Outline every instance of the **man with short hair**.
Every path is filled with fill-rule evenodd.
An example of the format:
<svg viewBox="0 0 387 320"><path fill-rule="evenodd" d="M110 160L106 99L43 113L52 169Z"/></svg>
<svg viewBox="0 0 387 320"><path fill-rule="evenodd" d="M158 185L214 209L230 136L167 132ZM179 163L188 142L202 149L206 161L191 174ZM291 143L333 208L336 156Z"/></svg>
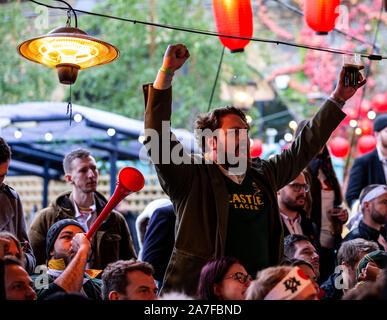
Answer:
<svg viewBox="0 0 387 320"><path fill-rule="evenodd" d="M312 221L307 215L304 209L305 208L307 192L309 192L310 187L305 178L304 173L301 173L298 177L278 191L277 190L278 200L278 204L284 228L284 237L290 234L299 234L307 236L310 242L316 247L318 246L318 240L316 236L315 224Z"/></svg>
<svg viewBox="0 0 387 320"><path fill-rule="evenodd" d="M182 67L190 55L186 47L182 43L168 46L164 56L163 63L154 83L143 86L146 104L145 117L145 138L144 143L156 169L161 186L173 203L178 223L175 246L166 273L162 291L179 290L193 296L196 292L201 269L209 260L226 256L234 256L243 264L250 275L255 275L257 271L279 263L283 253L283 234L276 193L282 187L297 177L302 170L325 144L332 132L346 116L340 109L345 103L366 82L359 72L359 81L355 86L349 87L344 85L344 69L342 69L336 89L318 113L310 120L290 147L279 155L267 160L257 158L251 159L248 133L249 127L244 112L232 106L215 109L198 117L195 126L196 135L203 152L203 155L191 155L185 152L183 147L172 133L170 125L172 109L172 80L175 72Z"/></svg>
<svg viewBox="0 0 387 320"><path fill-rule="evenodd" d="M49 258L47 274L48 279L48 284L38 282L40 278L46 275L34 275L35 283L35 289L39 299L43 299L56 292L79 293L88 298L94 300L101 300L101 280L95 279L85 273L87 261L91 253L91 244L85 235L83 226L75 220L71 219L64 219L57 222L51 226L47 234L46 241L46 253Z"/></svg>
<svg viewBox="0 0 387 320"><path fill-rule="evenodd" d="M305 235L295 234L290 234L284 238L284 255L289 259L295 259L293 258L304 260L308 262L313 266L315 274L317 278L320 276L319 263L319 256L315 248L310 241Z"/></svg>
<svg viewBox="0 0 387 320"><path fill-rule="evenodd" d="M149 263L138 261L132 259L128 261L120 260L110 264L106 267L102 275L102 296L104 300L153 300L157 299L157 292L158 290L155 284L153 277L154 272L153 268Z"/></svg>
<svg viewBox="0 0 387 320"><path fill-rule="evenodd" d="M35 291L33 289L33 282L27 272L23 269L21 262L17 258L10 256L5 256L2 260L4 267L4 280L5 296L6 300L36 300L37 298Z"/></svg>
<svg viewBox="0 0 387 320"><path fill-rule="evenodd" d="M98 172L96 162L88 150L80 149L76 149L65 156L63 163L66 181L73 186L73 190L59 195L56 200L52 202L50 206L40 211L36 216L29 229L29 234L38 264L44 264L47 258L45 251L45 238L49 228L56 222L65 219L76 219L82 226L86 233L93 224L106 205L107 201L103 195L96 191L98 180ZM89 268L98 269L102 270L110 263L122 259L128 259L136 257L131 236L126 222L122 214L113 210L99 228L94 235L92 241L93 254L89 263Z"/></svg>
<svg viewBox="0 0 387 320"><path fill-rule="evenodd" d="M356 199L358 199L362 189L371 184L386 184L387 178L387 114L381 114L374 121L373 128L374 136L376 137L377 143L376 149L362 156L355 159L351 168L345 197L347 204L351 207Z"/></svg>
<svg viewBox="0 0 387 320"><path fill-rule="evenodd" d="M25 249L24 260L24 264L26 271L30 274L33 274L36 262L34 254L27 234L23 208L22 203L18 194L13 188L12 188L3 182L7 174L11 158L11 149L7 143L3 138L0 138L0 204L1 202L0 211L0 231L7 231L15 235Z"/></svg>
<svg viewBox="0 0 387 320"><path fill-rule="evenodd" d="M359 262L365 255L378 249L378 245L374 242L365 240L361 238L357 238L343 243L340 247L337 256L337 260L338 264L341 268L340 272L332 274L320 287L326 292L322 299L327 300L340 300L346 291L354 287L356 283L356 269Z"/></svg>
<svg viewBox="0 0 387 320"><path fill-rule="evenodd" d="M384 228L383 227L387 221L387 185L374 184L367 186L361 191L360 198L361 211L363 216L362 220L359 223L358 227L349 232L343 240L343 242L354 239L359 238L376 242L381 250L386 250L385 234L383 232Z"/></svg>

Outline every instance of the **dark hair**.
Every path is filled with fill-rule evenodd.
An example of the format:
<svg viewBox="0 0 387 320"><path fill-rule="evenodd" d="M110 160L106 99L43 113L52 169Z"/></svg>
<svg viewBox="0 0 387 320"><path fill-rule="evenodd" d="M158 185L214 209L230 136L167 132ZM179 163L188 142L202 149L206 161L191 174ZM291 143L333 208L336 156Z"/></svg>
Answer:
<svg viewBox="0 0 387 320"><path fill-rule="evenodd" d="M284 254L287 258L291 259L294 257L295 251L295 243L302 241L306 241L310 242L310 241L306 236L298 234L290 234L284 238Z"/></svg>
<svg viewBox="0 0 387 320"><path fill-rule="evenodd" d="M222 118L227 115L232 114L239 116L246 126L249 131L250 127L247 121L245 113L240 109L233 106L226 106L224 107L218 108L204 114L198 115L194 126L195 130L203 130L208 129L212 131L212 132L221 127L222 123ZM205 138L202 134L195 133L196 138L197 142L201 147L203 152L205 149Z"/></svg>
<svg viewBox="0 0 387 320"><path fill-rule="evenodd" d="M5 140L4 139L0 137L0 163L3 163L9 160L10 160L11 156L11 150L9 146Z"/></svg>
<svg viewBox="0 0 387 320"><path fill-rule="evenodd" d="M202 269L200 275L199 283L197 293L197 300L219 300L219 298L215 295L214 290L214 284L220 283L232 265L239 263L238 259L231 257L224 257L209 261Z"/></svg>
<svg viewBox="0 0 387 320"><path fill-rule="evenodd" d="M10 266L14 265L22 267L24 270L24 268L21 261L15 257L8 255L3 257L3 262L4 266Z"/></svg>
<svg viewBox="0 0 387 320"><path fill-rule="evenodd" d="M102 298L108 301L110 292L116 291L122 294L125 294L126 287L130 284L128 281L127 273L134 271L140 271L146 274L146 275L153 276L154 270L151 264L133 259L128 260L119 260L115 262L108 264L104 270L102 276Z"/></svg>
<svg viewBox="0 0 387 320"><path fill-rule="evenodd" d="M91 156L91 152L85 149L77 149L72 151L66 155L63 161L63 166L65 174L66 173L70 173L72 170L72 161L78 158L85 158Z"/></svg>
<svg viewBox="0 0 387 320"><path fill-rule="evenodd" d="M314 267L308 262L304 260L295 258L290 259L286 258L284 258L279 265L280 266L293 266L293 267L302 265L306 265L314 271Z"/></svg>
<svg viewBox="0 0 387 320"><path fill-rule="evenodd" d="M19 254L15 257L18 259L23 263L23 253L24 253L21 247L20 241L18 239L15 235L7 231L1 231L0 234L0 239L1 237L14 242L19 252Z"/></svg>

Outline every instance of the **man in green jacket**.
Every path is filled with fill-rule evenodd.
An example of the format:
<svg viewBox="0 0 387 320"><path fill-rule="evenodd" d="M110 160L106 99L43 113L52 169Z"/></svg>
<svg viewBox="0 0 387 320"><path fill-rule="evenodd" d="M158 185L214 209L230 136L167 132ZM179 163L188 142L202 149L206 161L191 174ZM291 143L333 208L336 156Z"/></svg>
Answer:
<svg viewBox="0 0 387 320"><path fill-rule="evenodd" d="M46 243L46 253L49 258L47 271L41 275L34 275L33 279L35 283L35 290L39 299L43 299L48 297L53 294L60 292L65 293L78 293L89 299L96 300L101 300L101 290L102 280L91 278L86 272L87 260L91 253L91 244L86 237L85 231L81 224L72 219L64 219L57 222L51 226L47 234Z"/></svg>
<svg viewBox="0 0 387 320"><path fill-rule="evenodd" d="M201 268L211 259L227 256L236 256L253 277L258 270L278 264L283 254L283 231L277 201L276 192L291 181L294 180L325 144L331 133L346 116L341 110L344 104L365 82L361 76L358 84L353 87L344 87L344 71L342 70L337 88L315 116L311 119L291 146L280 154L267 161L257 158L251 159L249 153L248 125L244 114L238 108L228 107L216 109L207 114L199 116L196 122L197 139L201 142L204 156L187 154L170 130L172 95L171 85L174 72L180 68L189 57L189 52L183 44L169 45L164 57L163 64L154 83L143 86L146 104L145 121L145 146L156 168L160 184L173 203L177 216L176 241L164 279L163 291L179 290L191 295L196 293Z"/></svg>
<svg viewBox="0 0 387 320"><path fill-rule="evenodd" d="M54 223L60 220L69 218L74 219L80 223L86 232L88 231L106 205L107 201L104 196L96 191L98 180L98 171L95 160L89 151L84 149L76 149L67 154L64 159L63 163L66 181L73 186L72 192L66 192L62 194L46 208L41 210L34 219L28 232L32 247L36 257L37 265L46 263L47 258L45 248L47 232ZM136 257L131 236L126 222L121 213L113 210L94 235L92 241L92 249L93 253L88 264L88 268L103 270L110 263L119 260L128 260Z"/></svg>

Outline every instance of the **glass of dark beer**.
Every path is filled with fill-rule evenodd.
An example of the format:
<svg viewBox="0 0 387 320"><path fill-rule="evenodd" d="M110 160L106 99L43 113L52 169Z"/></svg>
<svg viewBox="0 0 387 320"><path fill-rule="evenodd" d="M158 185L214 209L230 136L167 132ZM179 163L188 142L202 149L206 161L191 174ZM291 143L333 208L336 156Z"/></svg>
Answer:
<svg viewBox="0 0 387 320"><path fill-rule="evenodd" d="M356 86L359 80L359 71L362 65L361 57L360 54L345 54L343 57L343 63L345 70L345 86Z"/></svg>

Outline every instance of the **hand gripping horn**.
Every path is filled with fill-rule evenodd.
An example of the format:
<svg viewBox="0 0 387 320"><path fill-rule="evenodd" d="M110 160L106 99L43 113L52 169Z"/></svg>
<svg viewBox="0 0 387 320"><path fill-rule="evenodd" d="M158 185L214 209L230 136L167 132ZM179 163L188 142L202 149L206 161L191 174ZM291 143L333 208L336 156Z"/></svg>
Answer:
<svg viewBox="0 0 387 320"><path fill-rule="evenodd" d="M118 177L117 186L111 198L108 202L105 207L92 226L86 236L89 241L102 223L121 200L130 194L141 190L145 184L145 180L143 176L140 171L134 168L130 167L124 167L119 173Z"/></svg>

